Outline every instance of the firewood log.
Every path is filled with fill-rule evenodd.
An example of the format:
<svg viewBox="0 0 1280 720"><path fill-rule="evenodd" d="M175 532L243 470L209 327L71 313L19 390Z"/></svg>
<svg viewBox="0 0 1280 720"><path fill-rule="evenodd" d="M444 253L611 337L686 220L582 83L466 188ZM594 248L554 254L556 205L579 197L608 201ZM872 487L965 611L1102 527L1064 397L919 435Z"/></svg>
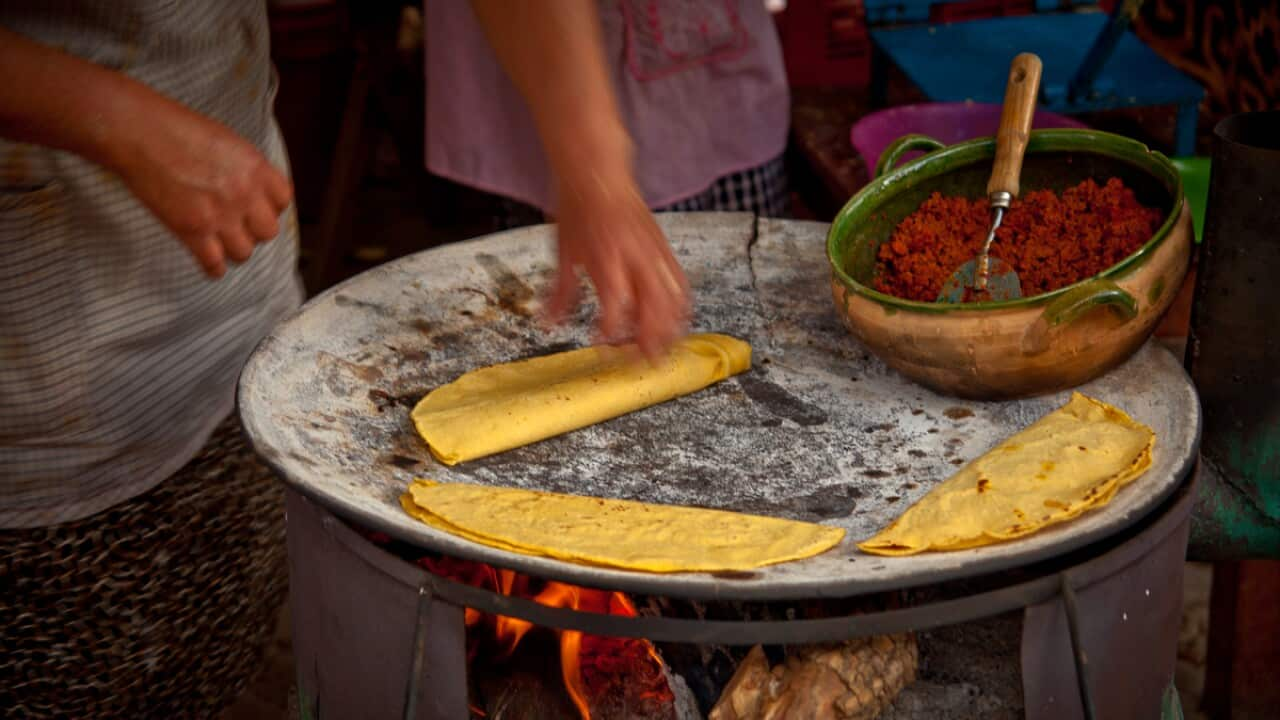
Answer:
<svg viewBox="0 0 1280 720"><path fill-rule="evenodd" d="M841 644L807 646L789 654L785 662L770 670L761 648L755 647L741 665L710 714L708 720L783 720L787 718L811 718L815 720L874 720L914 678L918 663L918 652L914 635L897 635L858 639Z"/></svg>

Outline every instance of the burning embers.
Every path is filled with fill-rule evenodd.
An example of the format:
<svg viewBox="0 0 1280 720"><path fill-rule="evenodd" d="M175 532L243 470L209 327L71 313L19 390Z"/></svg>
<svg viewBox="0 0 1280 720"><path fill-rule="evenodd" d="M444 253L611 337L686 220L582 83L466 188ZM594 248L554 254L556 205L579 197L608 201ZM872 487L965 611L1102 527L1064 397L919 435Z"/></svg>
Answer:
<svg viewBox="0 0 1280 720"><path fill-rule="evenodd" d="M585 720L619 713L632 717L676 717L672 705L674 698L657 652L647 640L593 636L574 631L555 630L559 649L559 667L563 686L579 716ZM596 590L553 581L543 581L476 562L445 558L425 557L415 562L432 573L505 595L530 599L543 605L633 618L638 612L623 593ZM521 619L487 615L468 608L464 613L468 632L468 657L474 669L478 657L489 667L500 669L504 662L511 661L531 633L549 632ZM484 717L490 712L478 704L473 704L473 714ZM601 705L611 709L606 713L599 712Z"/></svg>
<svg viewBox="0 0 1280 720"><path fill-rule="evenodd" d="M538 627L525 620L466 609L468 685L473 720L680 720L699 718L709 711L711 720L787 720L794 718L841 720L870 720L884 710L915 677L918 659L915 638L908 635L857 639L841 643L775 648L782 662L770 663L760 646L745 655L723 652L731 659L730 678L707 661L722 655L703 645L690 654L667 645L670 667L648 640L604 637ZM503 595L528 599L545 606L633 618L639 614L628 595L535 578L476 562L436 556L394 542L384 534L364 532L365 537L436 575ZM807 602L803 607L729 604L714 609L697 603L650 597L650 607L664 615L714 618L722 613L755 620L776 618L776 610L799 611L799 617L822 617L867 611L892 599ZM696 701L690 685L700 688Z"/></svg>

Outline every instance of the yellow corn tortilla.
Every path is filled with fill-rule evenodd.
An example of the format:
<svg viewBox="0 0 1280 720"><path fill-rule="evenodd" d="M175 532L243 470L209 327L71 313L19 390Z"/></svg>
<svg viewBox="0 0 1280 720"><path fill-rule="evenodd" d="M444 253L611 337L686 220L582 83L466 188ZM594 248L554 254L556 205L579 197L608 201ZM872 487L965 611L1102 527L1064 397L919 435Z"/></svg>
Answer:
<svg viewBox="0 0 1280 720"><path fill-rule="evenodd" d="M815 556L841 543L845 530L807 523L730 512L466 484L415 481L400 501L408 514L436 528L479 543L522 554L550 557L582 564L656 573L738 571Z"/></svg>
<svg viewBox="0 0 1280 720"><path fill-rule="evenodd" d="M412 411L412 421L435 458L448 465L487 456L559 435L700 390L750 367L751 347L741 340L718 334L700 334L684 337L656 367L636 358L635 347L596 346L483 368L468 373L426 395Z"/></svg>
<svg viewBox="0 0 1280 720"><path fill-rule="evenodd" d="M1149 468L1155 439L1152 429L1134 421L1121 410L1075 392L1069 402L979 457L931 491L877 535L857 545L864 552L883 555L909 555L931 550L959 550L1010 540L1071 519L1111 501L1117 489L1133 481Z"/></svg>
<svg viewBox="0 0 1280 720"><path fill-rule="evenodd" d="M474 542L517 553L544 556L544 554L534 550L477 535L457 526L451 524L439 517L416 505L411 492L406 492L400 496L400 503L403 509L411 516L426 524L443 531ZM423 483L429 481L415 481L415 483Z"/></svg>

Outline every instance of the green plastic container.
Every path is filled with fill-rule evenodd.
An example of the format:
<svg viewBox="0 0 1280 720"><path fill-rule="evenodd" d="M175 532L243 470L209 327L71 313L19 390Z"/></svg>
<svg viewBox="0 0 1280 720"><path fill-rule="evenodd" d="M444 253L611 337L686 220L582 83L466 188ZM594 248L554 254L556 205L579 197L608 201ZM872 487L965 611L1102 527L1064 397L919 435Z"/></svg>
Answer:
<svg viewBox="0 0 1280 720"><path fill-rule="evenodd" d="M1207 157L1178 157L1169 159L1181 177L1184 193L1189 205L1192 216L1195 242L1200 244L1202 236L1204 216L1208 195L1211 160Z"/></svg>

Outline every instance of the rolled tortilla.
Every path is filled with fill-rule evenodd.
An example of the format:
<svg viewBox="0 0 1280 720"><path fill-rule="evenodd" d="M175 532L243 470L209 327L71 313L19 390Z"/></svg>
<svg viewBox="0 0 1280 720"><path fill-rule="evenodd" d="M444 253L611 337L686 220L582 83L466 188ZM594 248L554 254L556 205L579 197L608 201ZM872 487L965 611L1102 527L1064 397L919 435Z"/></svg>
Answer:
<svg viewBox="0 0 1280 720"><path fill-rule="evenodd" d="M490 455L563 434L699 390L751 367L751 348L747 343L721 334L696 334L682 339L657 366L636 359L633 347L597 346L497 365L469 372L426 395L411 412L414 425L434 456L447 466Z"/></svg>

